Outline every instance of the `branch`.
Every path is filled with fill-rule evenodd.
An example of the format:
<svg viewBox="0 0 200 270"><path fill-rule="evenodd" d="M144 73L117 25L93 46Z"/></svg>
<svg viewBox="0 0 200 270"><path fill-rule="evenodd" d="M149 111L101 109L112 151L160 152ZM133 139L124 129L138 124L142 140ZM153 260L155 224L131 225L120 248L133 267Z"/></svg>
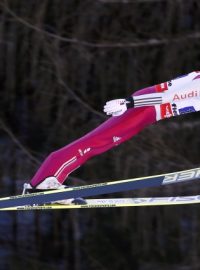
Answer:
<svg viewBox="0 0 200 270"><path fill-rule="evenodd" d="M50 58L55 68L55 72L54 74L56 77L58 84L64 88L69 94L70 96L74 98L74 100L78 102L80 104L90 112L91 112L94 114L99 116L103 119L107 119L107 115L106 117L105 114L100 112L95 109L90 105L78 96L68 85L64 80L62 74L62 73L59 62L60 64L61 60L60 57L57 53L57 58L55 59L56 58L51 56L54 55L50 52L49 51L47 46L46 48L46 52L48 52Z"/></svg>
<svg viewBox="0 0 200 270"><path fill-rule="evenodd" d="M39 163L40 165L40 161L33 156L17 138L12 132L6 125L3 121L4 120L0 119L0 127L3 128L1 129L7 133L7 134L11 139L14 143L15 144L24 152L27 157L28 155L28 158L38 165Z"/></svg>
<svg viewBox="0 0 200 270"><path fill-rule="evenodd" d="M191 34L184 34L184 35L168 39L168 38L159 39L155 38L151 38L147 40L142 41L126 42L128 43L122 42L109 42L99 43L89 42L84 40L80 40L76 38L69 38L65 37L55 34L49 32L30 23L24 19L15 14L8 6L7 0L5 0L6 5L1 4L11 16L24 25L29 28L36 31L41 33L47 36L61 41L67 43L76 44L80 46L82 46L94 48L122 48L137 47L135 48L141 47L154 46L165 45L169 43L178 43L191 39L200 39L200 32L195 32ZM144 1L148 2L146 1L148 0L142 0L139 2ZM152 1L154 0L149 0Z"/></svg>
<svg viewBox="0 0 200 270"><path fill-rule="evenodd" d="M93 108L87 103L84 101L76 94L75 93L66 83L62 78L61 74L60 73L59 69L55 63L57 78L58 82L74 99L75 100L79 103L85 108L89 111L101 117L102 118L107 119L107 117L102 113L98 111Z"/></svg>
<svg viewBox="0 0 200 270"><path fill-rule="evenodd" d="M132 4L137 3L135 4L140 3L148 3L157 2L161 2L165 1L166 3L166 0L96 0L103 3L110 3L125 4L130 4L130 3Z"/></svg>

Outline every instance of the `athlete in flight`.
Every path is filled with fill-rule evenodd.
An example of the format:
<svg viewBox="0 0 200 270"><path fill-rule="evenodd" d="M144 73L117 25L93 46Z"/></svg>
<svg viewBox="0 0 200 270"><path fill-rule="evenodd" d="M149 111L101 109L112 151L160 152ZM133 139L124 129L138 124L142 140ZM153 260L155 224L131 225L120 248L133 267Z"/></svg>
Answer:
<svg viewBox="0 0 200 270"><path fill-rule="evenodd" d="M133 93L130 97L108 101L104 107L104 111L108 116L113 116L92 131L79 139L68 145L50 154L42 164L30 182L30 184L25 184L24 192L36 191L46 189L57 189L66 187L63 183L72 172L82 165L89 159L110 149L121 144L137 134L147 126L163 119L187 113L195 112L200 110L200 73L196 71L164 83L145 88ZM68 203L74 202L72 198Z"/></svg>

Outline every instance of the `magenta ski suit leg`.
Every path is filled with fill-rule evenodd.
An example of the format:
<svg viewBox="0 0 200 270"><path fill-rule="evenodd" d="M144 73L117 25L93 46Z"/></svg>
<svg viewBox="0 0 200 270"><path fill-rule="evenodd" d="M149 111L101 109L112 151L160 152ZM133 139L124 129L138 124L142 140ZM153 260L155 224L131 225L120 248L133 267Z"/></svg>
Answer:
<svg viewBox="0 0 200 270"><path fill-rule="evenodd" d="M108 120L103 123L98 127L84 136L70 144L50 154L42 164L34 176L31 181L31 185L34 187L40 183L46 178L51 176L55 176L60 183L64 182L69 174L73 171L79 167L89 159L94 156L102 153L116 146L129 139L138 133L142 130L147 126L155 122L156 122L156 113L155 109L152 105L151 107L136 108L130 109L122 115L117 117L112 117ZM140 95L145 94L157 92L156 91L155 87L149 87L138 91L133 94L136 95Z"/></svg>

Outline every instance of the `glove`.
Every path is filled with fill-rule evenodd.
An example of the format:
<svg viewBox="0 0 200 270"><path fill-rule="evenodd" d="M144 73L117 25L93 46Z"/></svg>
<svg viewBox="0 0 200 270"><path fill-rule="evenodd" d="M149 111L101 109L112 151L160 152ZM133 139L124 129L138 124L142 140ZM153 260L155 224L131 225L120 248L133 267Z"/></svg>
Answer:
<svg viewBox="0 0 200 270"><path fill-rule="evenodd" d="M127 112L128 107L127 105L131 102L126 99L116 99L114 100L108 101L104 107L104 111L107 115L118 116L122 115L126 110Z"/></svg>

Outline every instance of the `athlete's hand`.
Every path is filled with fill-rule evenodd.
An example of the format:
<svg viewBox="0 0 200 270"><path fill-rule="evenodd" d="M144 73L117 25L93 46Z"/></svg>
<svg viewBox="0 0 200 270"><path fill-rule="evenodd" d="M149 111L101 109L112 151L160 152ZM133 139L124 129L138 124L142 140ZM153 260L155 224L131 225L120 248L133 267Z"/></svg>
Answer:
<svg viewBox="0 0 200 270"><path fill-rule="evenodd" d="M104 111L107 115L118 116L122 115L126 110L127 112L127 105L128 101L125 99L117 99L109 101L108 101L104 107Z"/></svg>

